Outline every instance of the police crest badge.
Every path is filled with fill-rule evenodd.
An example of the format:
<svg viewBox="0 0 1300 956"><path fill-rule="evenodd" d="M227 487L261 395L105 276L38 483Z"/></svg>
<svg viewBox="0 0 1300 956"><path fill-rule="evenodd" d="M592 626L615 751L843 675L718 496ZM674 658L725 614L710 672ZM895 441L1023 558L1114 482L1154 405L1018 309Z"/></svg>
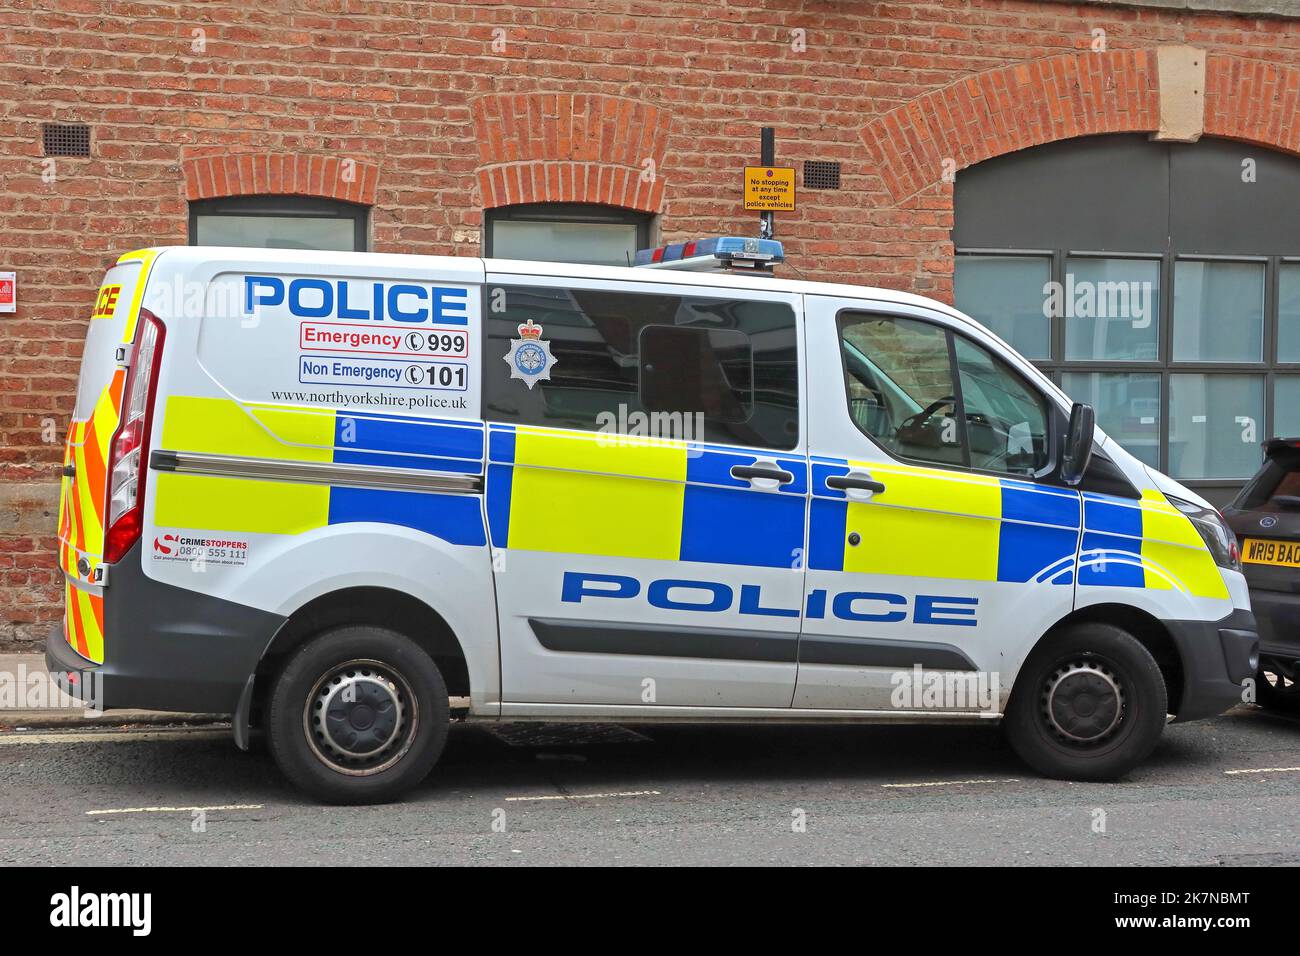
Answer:
<svg viewBox="0 0 1300 956"><path fill-rule="evenodd" d="M557 361L551 353L549 342L541 339L543 329L530 318L523 324L517 326L519 338L511 340L511 349L503 358L510 366L510 378L523 380L530 391L538 380L550 380L550 371Z"/></svg>

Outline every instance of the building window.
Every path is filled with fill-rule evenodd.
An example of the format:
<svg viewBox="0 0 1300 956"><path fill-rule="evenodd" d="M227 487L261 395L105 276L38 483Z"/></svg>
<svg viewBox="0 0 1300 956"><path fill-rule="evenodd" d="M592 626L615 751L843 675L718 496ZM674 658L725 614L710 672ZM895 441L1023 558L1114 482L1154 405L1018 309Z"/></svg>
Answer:
<svg viewBox="0 0 1300 956"><path fill-rule="evenodd" d="M1277 356L1279 363L1300 364L1300 262L1284 262L1280 265L1278 308L1279 314Z"/></svg>
<svg viewBox="0 0 1300 956"><path fill-rule="evenodd" d="M1155 260L1070 256L1065 263L1066 284L1060 289L1061 311L1069 304L1065 326L1065 357L1067 361L1095 360L1136 362L1157 360L1159 353L1159 283L1160 262ZM1092 298L1092 302L1083 301L1084 308L1078 308L1080 297L1073 294L1076 285Z"/></svg>
<svg viewBox="0 0 1300 956"><path fill-rule="evenodd" d="M248 196L195 201L190 204L189 233L191 245L202 245L336 251L367 251L367 207L325 198L289 196Z"/></svg>
<svg viewBox="0 0 1300 956"><path fill-rule="evenodd" d="M1260 362L1263 356L1265 265L1260 262L1202 261L1181 259L1174 263L1173 360L1180 362Z"/></svg>
<svg viewBox="0 0 1300 956"><path fill-rule="evenodd" d="M1195 144L1158 144L1136 136L1097 136L1040 146L981 163L958 176L954 198L955 304L1014 345L1076 399L1094 405L1101 428L1136 457L1224 502L1260 465L1265 438L1300 431L1300 235L1291 224L1300 220L1300 161L1261 149L1251 155L1268 175L1243 183L1239 146L1207 138Z"/></svg>
<svg viewBox="0 0 1300 956"><path fill-rule="evenodd" d="M1274 399L1275 416L1273 432L1277 437L1300 438L1300 375L1278 375L1274 381Z"/></svg>
<svg viewBox="0 0 1300 956"><path fill-rule="evenodd" d="M1025 255L972 255L959 258L956 264L956 282L965 302L975 310L971 315L1008 342L1025 357L1032 359L1049 359L1051 354L1050 328L1045 316L1044 288L1051 278L1051 257Z"/></svg>
<svg viewBox="0 0 1300 956"><path fill-rule="evenodd" d="M633 262L636 250L650 247L650 216L633 210L590 204L525 204L487 210L486 217L484 255L491 258L628 266Z"/></svg>

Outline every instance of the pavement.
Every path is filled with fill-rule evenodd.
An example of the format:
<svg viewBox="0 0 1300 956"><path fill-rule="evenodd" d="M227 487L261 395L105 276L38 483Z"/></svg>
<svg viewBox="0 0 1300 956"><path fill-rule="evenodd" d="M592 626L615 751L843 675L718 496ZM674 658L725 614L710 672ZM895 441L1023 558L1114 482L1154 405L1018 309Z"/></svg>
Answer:
<svg viewBox="0 0 1300 956"><path fill-rule="evenodd" d="M143 710L88 711L83 703L65 695L49 680L43 654L25 653L2 653L0 657L0 733L13 729L64 728L106 726L207 724L229 721L226 715L167 713Z"/></svg>
<svg viewBox="0 0 1300 956"><path fill-rule="evenodd" d="M1300 720L1242 706L1217 719L1169 727L1153 757L1118 784L1084 784L1041 779L1020 764L992 727L783 726L454 724L442 763L405 801L383 807L318 806L286 785L263 746L240 753L225 727L74 727L0 734L0 864L258 865L263 864L846 864L1271 865L1300 863Z"/></svg>

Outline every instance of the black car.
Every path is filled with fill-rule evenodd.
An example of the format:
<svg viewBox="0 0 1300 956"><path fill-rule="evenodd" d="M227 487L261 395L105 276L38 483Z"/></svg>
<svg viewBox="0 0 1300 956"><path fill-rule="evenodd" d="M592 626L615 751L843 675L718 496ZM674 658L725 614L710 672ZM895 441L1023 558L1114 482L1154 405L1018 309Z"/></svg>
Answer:
<svg viewBox="0 0 1300 956"><path fill-rule="evenodd" d="M1257 702L1264 707L1300 712L1300 438L1276 438L1265 442L1265 464L1222 513L1239 540L1242 563L1260 636L1260 672L1257 678Z"/></svg>

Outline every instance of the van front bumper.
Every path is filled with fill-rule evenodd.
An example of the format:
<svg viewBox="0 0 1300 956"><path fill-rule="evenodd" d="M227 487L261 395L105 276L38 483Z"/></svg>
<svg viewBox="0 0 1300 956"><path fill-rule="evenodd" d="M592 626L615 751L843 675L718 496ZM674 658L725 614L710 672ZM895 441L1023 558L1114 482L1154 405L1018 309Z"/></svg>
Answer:
<svg viewBox="0 0 1300 956"><path fill-rule="evenodd" d="M1165 622L1179 653L1183 670L1183 685L1175 722L1181 722L1216 716L1243 701L1243 682L1254 678L1258 669L1260 644L1255 618L1250 611L1239 609L1217 622L1179 621Z"/></svg>
<svg viewBox="0 0 1300 956"><path fill-rule="evenodd" d="M140 543L112 568L104 602L104 664L96 664L81 657L67 642L59 627L46 639L46 666L65 692L103 710L124 708L197 713L235 713L243 690L270 641L285 619L275 614L153 580L143 573Z"/></svg>

